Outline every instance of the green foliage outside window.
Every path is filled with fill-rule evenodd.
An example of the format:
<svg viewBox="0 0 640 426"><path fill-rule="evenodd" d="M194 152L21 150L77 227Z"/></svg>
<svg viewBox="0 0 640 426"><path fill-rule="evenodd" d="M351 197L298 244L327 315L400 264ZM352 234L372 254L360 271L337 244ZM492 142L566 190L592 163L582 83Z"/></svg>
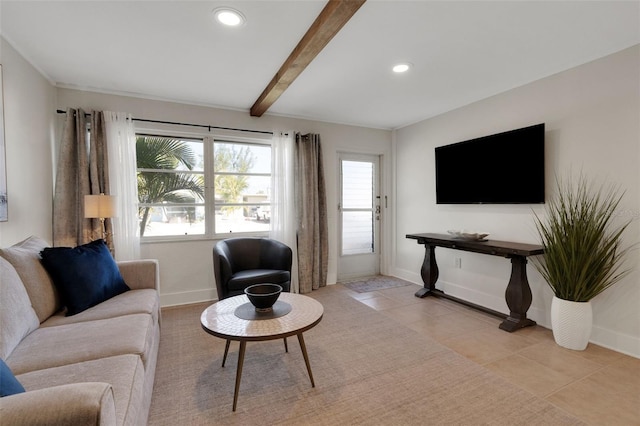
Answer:
<svg viewBox="0 0 640 426"><path fill-rule="evenodd" d="M137 165L139 169L147 169L155 171L139 171L137 175L138 185L138 196L140 204L148 204L168 202L173 203L192 203L197 199L204 200L204 184L202 175L187 173L175 173L176 169L182 166L188 170L192 170L196 164L197 158L186 142L180 140L162 137L138 136L136 140ZM139 208L140 226L140 236L143 236L148 222L152 206L144 206ZM195 211L189 214L190 218L195 216Z"/></svg>
<svg viewBox="0 0 640 426"><path fill-rule="evenodd" d="M249 147L246 146L238 148L238 145L224 144L217 144L215 147L214 162L215 178L215 192L218 199L225 203L237 203L242 202L241 196L249 185L247 176L241 174L249 172L252 169L255 159ZM232 211L241 208L237 206L224 206L221 210Z"/></svg>

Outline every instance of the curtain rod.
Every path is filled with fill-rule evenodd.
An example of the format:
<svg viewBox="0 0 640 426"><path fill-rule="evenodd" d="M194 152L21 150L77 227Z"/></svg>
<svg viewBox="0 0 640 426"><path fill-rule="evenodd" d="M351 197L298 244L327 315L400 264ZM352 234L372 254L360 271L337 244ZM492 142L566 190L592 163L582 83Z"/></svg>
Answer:
<svg viewBox="0 0 640 426"><path fill-rule="evenodd" d="M226 130L247 132L273 135L273 132L247 129L243 129L227 127L222 127L218 126L197 124L177 122L136 118L132 118L133 121L164 124L178 125L196 127L207 128L210 132L212 128L213 129ZM66 111L58 109L56 112L60 114L66 114ZM85 113L85 116L90 116L90 113Z"/></svg>

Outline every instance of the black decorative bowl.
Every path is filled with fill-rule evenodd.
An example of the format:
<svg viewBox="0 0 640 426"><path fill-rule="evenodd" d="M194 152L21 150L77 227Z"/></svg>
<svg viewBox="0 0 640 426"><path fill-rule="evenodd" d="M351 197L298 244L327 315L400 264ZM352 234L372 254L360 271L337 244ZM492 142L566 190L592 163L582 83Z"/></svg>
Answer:
<svg viewBox="0 0 640 426"><path fill-rule="evenodd" d="M279 297L283 289L280 285L267 283L268 284L257 284L247 287L244 291L250 301L254 306L257 312L271 312L273 306Z"/></svg>

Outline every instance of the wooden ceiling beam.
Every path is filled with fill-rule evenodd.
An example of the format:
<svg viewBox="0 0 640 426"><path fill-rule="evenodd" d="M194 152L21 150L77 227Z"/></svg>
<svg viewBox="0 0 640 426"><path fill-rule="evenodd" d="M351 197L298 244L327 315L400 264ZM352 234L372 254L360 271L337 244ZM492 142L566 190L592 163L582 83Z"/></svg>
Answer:
<svg viewBox="0 0 640 426"><path fill-rule="evenodd" d="M329 0L324 8L259 97L250 110L250 116L261 117L322 50L365 2L367 0Z"/></svg>

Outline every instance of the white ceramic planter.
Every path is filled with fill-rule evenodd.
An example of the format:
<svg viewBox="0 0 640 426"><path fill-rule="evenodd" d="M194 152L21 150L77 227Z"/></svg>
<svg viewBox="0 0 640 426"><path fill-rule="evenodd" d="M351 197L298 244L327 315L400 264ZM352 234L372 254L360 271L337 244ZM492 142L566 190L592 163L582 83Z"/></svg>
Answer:
<svg viewBox="0 0 640 426"><path fill-rule="evenodd" d="M587 346L590 338L592 326L592 311L591 302L574 302L561 299L554 296L551 305L551 321L554 338L557 344L563 347L574 350L584 350Z"/></svg>

